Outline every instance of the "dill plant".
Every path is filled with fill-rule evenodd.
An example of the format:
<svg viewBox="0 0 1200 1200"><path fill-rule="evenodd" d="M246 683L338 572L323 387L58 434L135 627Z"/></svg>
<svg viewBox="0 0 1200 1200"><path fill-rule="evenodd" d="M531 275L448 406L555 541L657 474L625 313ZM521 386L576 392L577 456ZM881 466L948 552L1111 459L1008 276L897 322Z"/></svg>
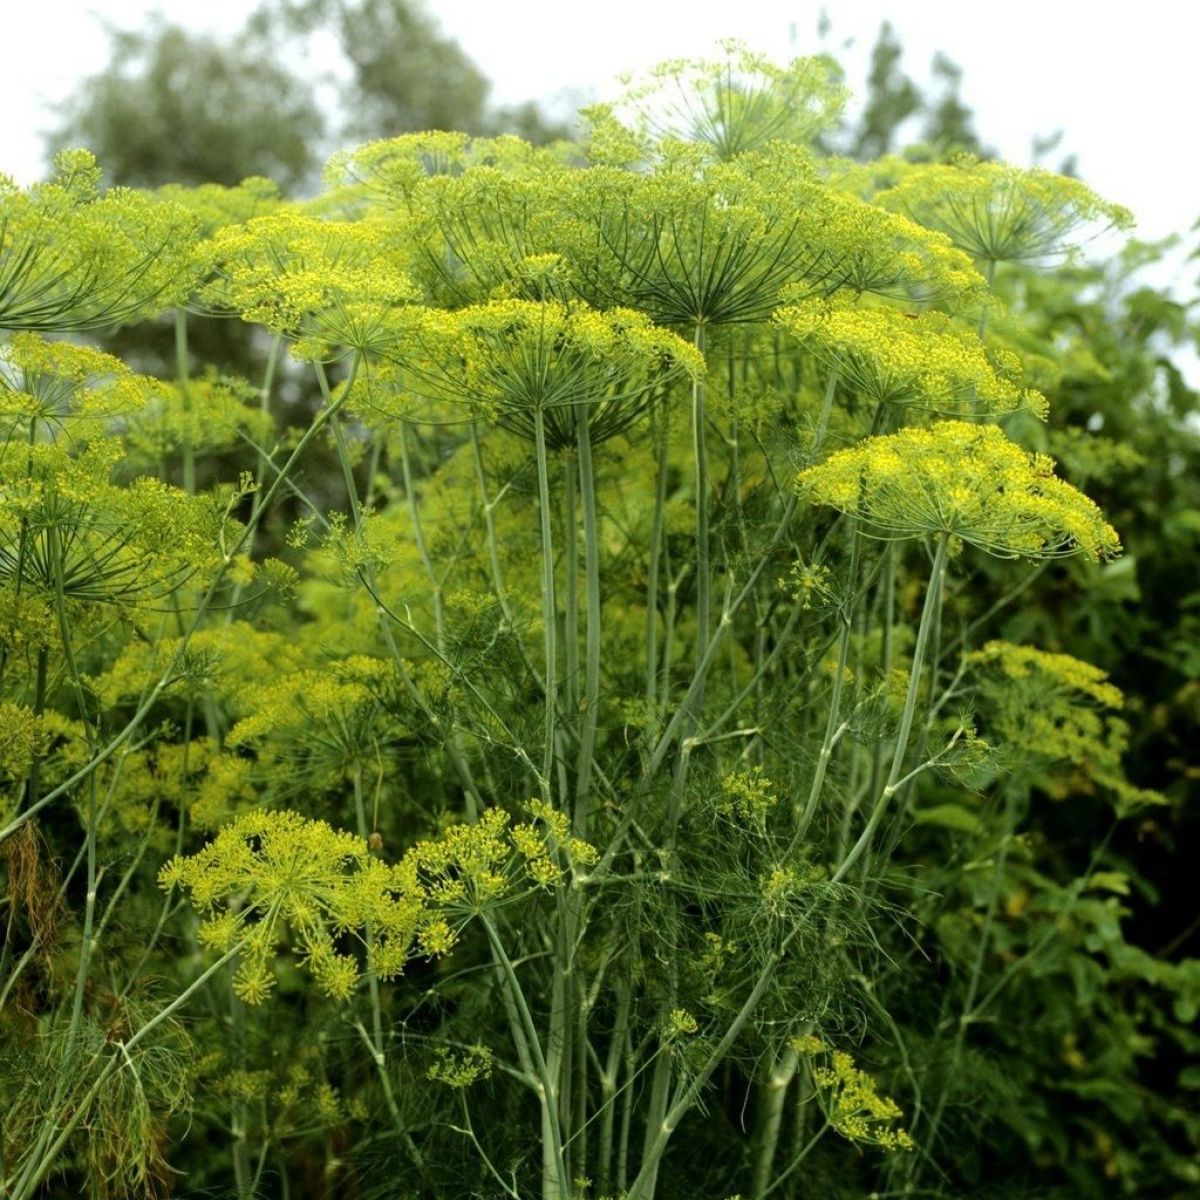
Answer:
<svg viewBox="0 0 1200 1200"><path fill-rule="evenodd" d="M99 195L90 163L68 155L54 184L0 191L0 421L0 839L4 846L0 1181L14 1200L64 1186L99 1196L148 1194L174 1170L235 1194L505 1195L517 1198L864 1195L893 1184L915 1194L938 1174L974 1023L1009 983L987 975L1020 910L1001 898L1035 780L1060 769L1059 795L1100 787L1122 819L1163 802L1124 775L1120 692L1086 662L987 635L1019 588L982 613L972 604L972 556L1035 562L1112 559L1121 545L1096 505L1026 444L1055 413L1044 355L1031 353L988 286L1057 252L1090 221L1126 219L1075 181L986 163L879 167L883 191L813 148L842 101L837 70L825 59L776 66L728 45L720 62L667 65L612 108L593 109L582 144L539 151L516 139L412 134L339 155L317 200L289 203L264 184ZM937 927L966 986L943 980L941 1026L886 1004L890 969L927 936L916 832L940 856L952 890L974 886L963 856L987 859L991 885ZM151 380L86 347L40 335L153 316L173 312L177 375ZM254 325L272 347L261 382L192 374L187 322L217 315ZM278 430L271 399L285 373L317 406L306 428ZM265 523L284 497L301 516L282 546ZM915 1063L909 1048L945 1029L941 1053ZM332 481L309 473L317 449L334 456Z"/></svg>

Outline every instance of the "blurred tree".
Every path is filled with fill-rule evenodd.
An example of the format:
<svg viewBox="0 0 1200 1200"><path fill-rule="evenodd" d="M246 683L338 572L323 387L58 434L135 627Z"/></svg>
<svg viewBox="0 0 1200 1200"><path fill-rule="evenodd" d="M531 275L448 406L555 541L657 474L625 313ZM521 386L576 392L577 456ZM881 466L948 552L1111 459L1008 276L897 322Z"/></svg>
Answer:
<svg viewBox="0 0 1200 1200"><path fill-rule="evenodd" d="M277 0L260 9L254 21L263 28L279 28L286 37L307 36L322 31L334 33L350 71L339 88L344 117L341 129L344 139L350 142L414 130L451 129L481 131L491 118L486 106L490 83L454 40L445 36L419 5L406 0Z"/></svg>
<svg viewBox="0 0 1200 1200"><path fill-rule="evenodd" d="M988 156L975 131L973 111L963 103L960 93L963 70L944 54L939 52L934 57L931 69L937 94L933 101L925 100L922 106L926 115L922 136L931 145L942 151L966 150L981 156Z"/></svg>
<svg viewBox="0 0 1200 1200"><path fill-rule="evenodd" d="M539 143L566 135L565 125L548 123L533 101L508 109L493 109L488 102L491 83L453 38L447 37L419 0L266 0L250 23L265 29L276 29L284 37L308 36L323 31L335 35L348 70L339 87L343 116L339 131L342 142L350 143L424 129L459 130L475 134L513 132Z"/></svg>
<svg viewBox="0 0 1200 1200"><path fill-rule="evenodd" d="M229 43L169 25L159 18L144 32L110 29L110 64L100 73L82 82L75 94L58 108L62 123L47 139L51 151L83 145L95 152L110 183L131 186L214 183L233 184L250 175L266 175L287 188L302 184L311 174L325 124L310 83L289 71L260 38L245 35Z"/></svg>
<svg viewBox="0 0 1200 1200"><path fill-rule="evenodd" d="M535 103L495 110L488 105L489 81L416 0L266 0L235 38L227 40L192 33L158 19L145 31L110 30L110 63L59 106L61 123L47 138L50 150L83 145L95 152L110 183L135 186L237 182L249 175L270 176L286 190L303 191L314 185L321 162L338 145L425 129L455 129L477 134L512 132L541 143L566 134L565 126L547 121ZM332 84L338 101L333 112L324 113L318 89ZM328 62L327 35L332 35L342 62ZM327 36L318 47L310 45L321 33ZM321 65L302 74L305 62Z"/></svg>
<svg viewBox="0 0 1200 1200"><path fill-rule="evenodd" d="M957 150L967 150L982 157L993 157L993 152L984 147L974 129L974 114L961 98L962 69L940 51L931 62L932 90L924 93L901 67L903 46L889 21L882 23L873 48L865 84L861 114L842 132L840 152L865 162L894 151L905 123L921 117L920 133L925 156L942 157ZM832 26L824 15L818 33L824 40Z"/></svg>
<svg viewBox="0 0 1200 1200"><path fill-rule="evenodd" d="M850 151L854 157L864 161L892 152L896 131L908 118L921 111L923 104L921 93L911 79L900 70L899 63L902 56L902 47L889 22L883 22L872 53L866 88L866 102L854 134Z"/></svg>

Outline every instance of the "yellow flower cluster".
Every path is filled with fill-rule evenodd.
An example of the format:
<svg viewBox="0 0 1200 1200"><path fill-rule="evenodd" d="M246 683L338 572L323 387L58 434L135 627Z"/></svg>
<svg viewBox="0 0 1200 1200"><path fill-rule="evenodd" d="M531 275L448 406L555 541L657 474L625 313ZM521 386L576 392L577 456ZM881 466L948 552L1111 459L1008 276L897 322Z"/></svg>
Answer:
<svg viewBox="0 0 1200 1200"><path fill-rule="evenodd" d="M505 296L541 300L556 292L562 264L560 252L566 225L562 182L571 172L554 149L538 148L516 137L473 138L460 134L430 132L377 141L333 158L326 175L340 210L351 215L378 214L401 234L409 256L408 268L434 301L451 308ZM555 269L547 276L546 267L553 260Z"/></svg>
<svg viewBox="0 0 1200 1200"><path fill-rule="evenodd" d="M219 545L222 535L234 536L235 527L218 495L191 496L154 478L142 477L122 487L111 479L121 459L121 447L111 439L90 443L77 454L58 442L17 443L14 439L0 446L0 586L7 582L53 599L61 586L65 601L135 606L166 591L187 575L214 570L222 560Z"/></svg>
<svg viewBox="0 0 1200 1200"><path fill-rule="evenodd" d="M897 184L876 196L879 203L906 213L927 227L946 233L956 245L977 259L987 263L1035 260L1069 251L1073 236L1089 224L1111 225L1124 230L1133 224L1132 216L1126 208L1104 201L1078 180L1038 169L1024 169L1000 162L981 162L965 155L953 164L925 164L907 169Z"/></svg>
<svg viewBox="0 0 1200 1200"><path fill-rule="evenodd" d="M450 307L502 298L541 300L571 294L572 276L564 252L576 230L564 205L576 172L543 158L514 162L505 165L477 165L459 175L432 176L417 194L408 232L414 251L414 269L433 297Z"/></svg>
<svg viewBox="0 0 1200 1200"><path fill-rule="evenodd" d="M773 141L806 144L837 120L847 97L839 65L826 55L794 59L783 67L731 38L718 43L724 57L712 60L676 59L659 64L642 79L630 80L613 114L630 120L651 136L677 138L706 145L718 159L729 160L746 151L765 149Z"/></svg>
<svg viewBox="0 0 1200 1200"><path fill-rule="evenodd" d="M372 223L316 219L293 210L284 210L220 229L207 245L206 256L215 277L200 290L200 300L216 309L237 311L243 319L298 340L293 352L303 357L327 358L345 347L366 351L377 347L383 335L386 315L393 307L419 299L419 291L396 261L398 256L384 228Z"/></svg>
<svg viewBox="0 0 1200 1200"><path fill-rule="evenodd" d="M1107 673L1100 668L1066 654L1048 652L1034 647L993 640L969 656L974 664L994 666L1011 680L1039 677L1056 687L1083 694L1106 708L1118 710L1124 706L1123 692L1108 681Z"/></svg>
<svg viewBox="0 0 1200 1200"><path fill-rule="evenodd" d="M328 669L308 669L291 673L259 687L249 686L239 700L250 711L231 730L227 741L234 746L256 746L265 752L297 752L305 748L315 750L319 744L347 758L347 764L371 741L372 727L380 724L376 734L382 734L380 704L395 692L395 670L388 662L367 656L349 656Z"/></svg>
<svg viewBox="0 0 1200 1200"><path fill-rule="evenodd" d="M839 374L839 378L875 403L907 404L943 412L976 410L992 413L1008 413L1025 406L1044 419L1047 413L1046 399L1037 391L1021 388L1012 378L1017 364L1007 358L997 364L975 334L954 324L950 318L937 312L911 313L888 307L858 307L810 302L783 307L775 313L773 321Z"/></svg>
<svg viewBox="0 0 1200 1200"><path fill-rule="evenodd" d="M970 655L970 661L985 675L981 695L989 721L1001 739L1021 752L1045 762L1067 763L1112 794L1121 813L1167 802L1159 793L1134 786L1125 776L1121 761L1129 740L1126 722L1107 713L1123 708L1124 696L1101 669L1068 655L993 640Z"/></svg>
<svg viewBox="0 0 1200 1200"><path fill-rule="evenodd" d="M61 341L51 341L33 333L16 333L0 350L0 436L53 436L67 428L73 440L81 442L104 431L111 418L131 419L169 390L159 381L135 374L117 358L92 348Z"/></svg>
<svg viewBox="0 0 1200 1200"><path fill-rule="evenodd" d="M717 812L759 825L777 805L779 800L773 782L765 775L761 766L755 766L748 769L734 772L723 777L720 781L720 793L716 801Z"/></svg>
<svg viewBox="0 0 1200 1200"><path fill-rule="evenodd" d="M351 199L356 192L383 198L401 209L413 206L414 197L431 178L459 178L481 169L494 169L511 175L546 169L558 162L554 154L513 135L477 138L461 132L427 131L372 141L334 155L326 168L325 181L343 201Z"/></svg>
<svg viewBox="0 0 1200 1200"><path fill-rule="evenodd" d="M458 1051L442 1045L434 1049L435 1060L426 1071L426 1077L454 1088L466 1088L478 1080L490 1077L494 1066L494 1056L486 1046L476 1044Z"/></svg>
<svg viewBox="0 0 1200 1200"><path fill-rule="evenodd" d="M976 302L986 286L967 255L943 233L923 227L909 218L845 194L828 190L819 214L819 223L804 233L823 249L802 284L785 290L782 298L787 300L794 294L828 296L840 288L858 295L869 294L909 301L914 300L953 299L960 304Z"/></svg>
<svg viewBox="0 0 1200 1200"><path fill-rule="evenodd" d="M278 184L269 179L261 177L248 177L233 187L210 183L192 187L170 184L158 189L156 195L188 211L198 220L200 236L209 237L224 227L247 222L282 207L283 202Z"/></svg>
<svg viewBox="0 0 1200 1200"><path fill-rule="evenodd" d="M699 1031L699 1023L695 1016L687 1010L682 1008L677 1008L672 1010L667 1019L664 1033L668 1040L693 1035Z"/></svg>
<svg viewBox="0 0 1200 1200"><path fill-rule="evenodd" d="M1054 475L1054 462L1044 455L1030 454L1011 441L996 426L944 420L925 428L908 428L887 436L871 437L798 474L797 485L814 503L828 505L861 518L865 533L886 539L943 534L953 536L999 557L1044 558L1083 554L1094 560L1119 554L1120 539L1090 499Z"/></svg>
<svg viewBox="0 0 1200 1200"><path fill-rule="evenodd" d="M250 813L237 818L196 854L171 860L159 874L163 887L179 886L190 892L192 903L207 915L199 933L203 945L224 951L240 945L240 960L234 988L249 1003L261 1003L274 983L269 961L284 928L290 928L299 942L305 966L324 993L343 1000L352 993L360 974L356 957L339 948L338 938L372 928L374 939L372 968L383 978L398 974L410 955L415 939L430 919L423 891L411 873L391 867L369 854L364 840L287 811Z"/></svg>
<svg viewBox="0 0 1200 1200"><path fill-rule="evenodd" d="M437 838L417 843L393 866L372 855L363 839L290 811L254 812L237 817L196 854L172 859L160 871L161 886L186 888L195 907L206 914L199 936L203 946L224 951L238 947L239 959L234 988L247 1003L261 1003L274 984L270 961L285 929L290 929L301 953L301 961L322 991L336 999L347 999L360 979L359 959L344 943L355 939L367 946L367 968L380 978L395 978L413 955L440 956L452 950L463 922L526 887L557 885L569 865L595 862L595 849L571 835L566 816L534 802L534 822L512 826L508 814L491 808L475 823L450 826Z"/></svg>
<svg viewBox="0 0 1200 1200"><path fill-rule="evenodd" d="M397 384L435 399L466 400L522 435L531 435L535 411L543 412L550 445L574 445L575 411L587 406L593 441L600 441L622 431L645 410L655 387L676 376L697 377L705 370L702 355L678 336L654 326L646 315L621 308L600 312L581 305L508 299L451 311L413 306L397 315L391 326L396 341L390 355L398 370ZM388 405L385 396L375 402Z"/></svg>
<svg viewBox="0 0 1200 1200"><path fill-rule="evenodd" d="M51 180L22 191L7 176L0 176L0 328L11 330L81 330L119 322L174 306L190 293L197 277L192 251L197 232L195 219L181 206L126 189L99 190L100 172L92 155L81 149L59 153Z"/></svg>
<svg viewBox="0 0 1200 1200"><path fill-rule="evenodd" d="M822 564L814 563L806 563L801 559L797 559L792 565L787 576L780 581L780 585L798 602L803 610L809 610L818 604L825 604L833 599L833 576L830 568Z"/></svg>
<svg viewBox="0 0 1200 1200"><path fill-rule="evenodd" d="M812 1080L822 1094L822 1106L832 1127L846 1139L859 1143L876 1145L888 1151L911 1151L916 1147L909 1133L897 1124L904 1114L891 1098L879 1094L875 1080L856 1066L852 1057L843 1051L828 1052L826 1064L811 1066ZM816 1037L803 1035L792 1041L792 1049L806 1057L827 1052L827 1048Z"/></svg>

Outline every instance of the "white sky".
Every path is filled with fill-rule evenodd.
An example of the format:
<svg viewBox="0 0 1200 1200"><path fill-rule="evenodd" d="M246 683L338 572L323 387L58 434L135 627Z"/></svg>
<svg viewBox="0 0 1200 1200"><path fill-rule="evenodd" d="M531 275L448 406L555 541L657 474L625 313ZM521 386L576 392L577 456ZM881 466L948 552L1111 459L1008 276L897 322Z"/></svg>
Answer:
<svg viewBox="0 0 1200 1200"><path fill-rule="evenodd" d="M826 0L834 23L830 45L853 41L841 54L853 86L860 86L869 50L881 21L890 19L906 49L902 65L921 84L935 50L942 50L964 69L964 101L974 109L982 137L1013 162L1028 163L1032 136L1065 129L1062 151L1077 154L1082 177L1101 193L1134 209L1144 239L1187 230L1200 216L1200 161L1195 152L1194 121L1200 109L1196 53L1200 32L1200 5L1193 0L1110 0L1109 4L1072 0L889 0ZM815 50L819 0L428 0L427 6L492 80L497 103L542 99L562 109L570 100L603 97L621 70L636 70L668 57L704 55L719 37L735 36L780 58ZM68 95L78 79L105 66L108 50L101 20L136 28L154 9L192 28L232 33L256 6L254 0L0 0L5 32L0 48L0 169L27 183L42 172L41 131L54 123L44 105Z"/></svg>

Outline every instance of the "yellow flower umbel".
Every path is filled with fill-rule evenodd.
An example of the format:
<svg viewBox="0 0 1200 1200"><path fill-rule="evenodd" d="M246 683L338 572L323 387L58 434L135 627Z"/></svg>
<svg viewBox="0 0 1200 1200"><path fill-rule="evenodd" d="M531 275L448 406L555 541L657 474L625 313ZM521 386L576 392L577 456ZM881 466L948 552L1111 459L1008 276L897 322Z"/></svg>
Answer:
<svg viewBox="0 0 1200 1200"><path fill-rule="evenodd" d="M957 246L982 263L1039 260L1071 251L1073 236L1090 224L1126 229L1134 223L1129 210L1103 200L1078 180L1038 169L1024 169L1000 162L980 162L965 156L953 164L931 164L910 168L895 187L878 194L877 202L906 213L926 227L946 233Z"/></svg>
<svg viewBox="0 0 1200 1200"><path fill-rule="evenodd" d="M348 999L361 975L355 943L365 947L367 968L380 979L395 978L413 956L438 957L453 948L466 921L515 894L558 884L567 866L595 862L594 848L570 836L566 818L534 803L535 823L512 825L506 812L489 808L476 823L453 825L436 838L416 844L393 866L372 855L365 839L288 811L247 813L235 819L194 855L174 858L160 870L160 884L188 889L193 905L207 915L199 934L203 945L226 952L236 949L240 958L234 989L250 1004L264 1000L274 983L270 961L287 928L291 930L305 966L323 992L337 999Z"/></svg>
<svg viewBox="0 0 1200 1200"><path fill-rule="evenodd" d="M210 183L192 187L170 184L158 189L156 195L189 211L197 219L201 236L210 237L220 229L266 215L284 205L279 186L274 181L261 177L248 177L233 187Z"/></svg>
<svg viewBox="0 0 1200 1200"><path fill-rule="evenodd" d="M1124 707L1124 696L1100 668L1067 655L1001 641L990 641L968 659L982 674L982 709L999 738L1021 752L1023 763L1069 764L1077 770L1074 780L1049 784L1052 794L1067 794L1072 782L1089 790L1094 783L1112 795L1122 816L1142 807L1167 802L1161 794L1135 786L1126 778L1121 762L1128 740L1128 726L1113 714Z"/></svg>
<svg viewBox="0 0 1200 1200"><path fill-rule="evenodd" d="M268 963L285 927L293 930L308 969L323 992L342 1000L350 995L359 977L358 959L338 946L339 937L372 927L380 975L394 975L403 967L415 938L429 920L424 891L413 873L390 867L369 854L364 840L291 812L259 812L238 817L195 855L170 861L159 875L163 886L179 885L190 892L193 905L207 914L199 935L202 944L225 952L240 944L240 961L234 988L249 1004L262 1001L274 982Z"/></svg>
<svg viewBox="0 0 1200 1200"><path fill-rule="evenodd" d="M830 1126L845 1138L858 1143L875 1145L889 1151L911 1151L915 1144L907 1131L897 1124L904 1114L891 1098L879 1094L875 1080L856 1066L850 1054L836 1050L828 1053L828 1065L812 1065L811 1075ZM826 1049L818 1039L807 1035L793 1039L792 1050L806 1057L824 1053Z"/></svg>
<svg viewBox="0 0 1200 1200"><path fill-rule="evenodd" d="M1097 560L1119 554L1120 539L1091 500L1054 475L1053 459L1024 451L995 426L945 420L923 429L912 428L865 440L798 474L797 485L814 503L828 505L860 518L864 534L889 539L931 535L953 536L1001 558L1046 558L1082 554Z"/></svg>
<svg viewBox="0 0 1200 1200"><path fill-rule="evenodd" d="M570 206L575 219L565 250L577 289L596 305L631 304L660 322L698 335L708 328L765 321L786 295L834 294L839 289L887 294L962 294L983 286L968 258L941 234L928 231L908 219L832 190L817 178L811 156L801 148L779 143L725 162L712 162L700 145L665 142L653 172L643 173L600 166L574 173Z"/></svg>
<svg viewBox="0 0 1200 1200"><path fill-rule="evenodd" d="M472 138L462 134L428 132L378 141L335 156L326 172L340 211L379 219L395 232L408 257L408 268L427 291L431 301L450 308L505 297L540 299L559 294L558 280L545 277L544 262L559 257L565 225L562 179L574 173L552 150L536 147L518 137Z"/></svg>
<svg viewBox="0 0 1200 1200"><path fill-rule="evenodd" d="M836 306L812 302L784 307L774 314L774 322L839 373L840 379L876 404L902 404L944 412L970 412L1005 413L1027 407L1044 419L1047 401L1038 391L1021 388L1012 378L1020 371L1014 356L997 362L974 333L954 324L948 316L934 312L915 314L893 308Z"/></svg>
<svg viewBox="0 0 1200 1200"><path fill-rule="evenodd" d="M574 446L576 413L587 408L591 441L600 442L626 429L643 413L658 386L680 375L699 377L705 368L701 354L677 336L654 326L645 315L628 310L596 311L583 306L508 299L449 312L414 307L398 315L393 323L394 347L391 352L400 386L431 398L466 401L514 431L532 438L536 413L543 417L547 444L552 447Z"/></svg>
<svg viewBox="0 0 1200 1200"><path fill-rule="evenodd" d="M52 179L22 191L6 176L0 175L0 330L81 330L114 324L170 307L188 294L198 273L191 254L197 223L182 207L122 187L100 194L100 169L88 151L74 150L58 154Z"/></svg>
<svg viewBox="0 0 1200 1200"><path fill-rule="evenodd" d="M697 142L709 147L716 158L727 161L746 151L761 149L775 140L805 145L837 120L847 97L839 65L827 56L796 58L783 67L732 39L717 44L724 57L710 60L678 59L666 61L651 69L645 78L632 80L613 111L622 119L627 111L634 122L653 138L671 137Z"/></svg>
<svg viewBox="0 0 1200 1200"><path fill-rule="evenodd" d="M93 348L48 339L33 333L17 333L0 350L0 439L38 440L68 432L73 442L82 442L105 431L112 418L135 419L140 412L167 393L168 388L157 380L134 374L121 360Z"/></svg>
<svg viewBox="0 0 1200 1200"><path fill-rule="evenodd" d="M418 289L398 265L386 234L380 227L362 222L321 220L290 209L221 229L208 244L207 255L216 276L200 290L200 300L216 309L235 310L246 320L298 341L294 351L298 356L319 359L332 357L346 346L364 353L378 346L389 310L418 299Z"/></svg>

